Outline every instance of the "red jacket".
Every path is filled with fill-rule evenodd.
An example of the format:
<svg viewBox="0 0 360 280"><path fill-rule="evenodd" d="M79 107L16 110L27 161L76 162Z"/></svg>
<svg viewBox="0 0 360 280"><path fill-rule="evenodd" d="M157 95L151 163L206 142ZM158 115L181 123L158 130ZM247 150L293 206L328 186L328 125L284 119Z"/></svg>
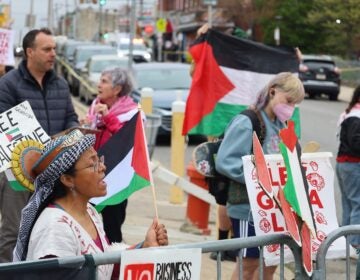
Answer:
<svg viewBox="0 0 360 280"><path fill-rule="evenodd" d="M96 134L96 141L94 147L97 150L110 139L112 135L118 131L125 123L126 122L120 122L118 118L112 113L110 113L103 117L103 122L100 127L96 128L100 130L100 132Z"/></svg>
<svg viewBox="0 0 360 280"><path fill-rule="evenodd" d="M113 134L123 127L125 123L131 119L138 111L137 105L130 97L126 96L120 98L109 110L109 112L106 116L100 117L94 112L94 106L100 101L96 98L89 109L88 116L93 122L92 128L93 127L101 131L96 134L96 142L94 147L97 150L109 140Z"/></svg>

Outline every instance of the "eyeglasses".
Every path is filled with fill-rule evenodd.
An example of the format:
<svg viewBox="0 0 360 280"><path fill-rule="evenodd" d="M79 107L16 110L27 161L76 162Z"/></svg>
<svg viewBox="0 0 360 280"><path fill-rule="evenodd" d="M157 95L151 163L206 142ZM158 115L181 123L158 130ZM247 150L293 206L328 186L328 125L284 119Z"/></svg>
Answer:
<svg viewBox="0 0 360 280"><path fill-rule="evenodd" d="M83 168L77 169L75 169L75 171L79 171L89 168L93 168L93 172L95 173L99 171L100 165L101 164L105 165L104 164L105 157L103 155L99 157L94 163L94 164L88 166Z"/></svg>

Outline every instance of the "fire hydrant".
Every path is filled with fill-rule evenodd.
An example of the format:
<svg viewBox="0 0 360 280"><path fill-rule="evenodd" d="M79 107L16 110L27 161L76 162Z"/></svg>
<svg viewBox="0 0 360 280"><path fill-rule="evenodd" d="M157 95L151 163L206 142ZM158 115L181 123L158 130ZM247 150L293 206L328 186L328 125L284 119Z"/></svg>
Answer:
<svg viewBox="0 0 360 280"><path fill-rule="evenodd" d="M189 194L188 197L186 215L187 219L191 224L197 228L199 233L205 235L210 235L211 231L208 227L209 216L210 210L210 204L194 196ZM204 189L208 190L208 185L206 181L204 176L197 172L192 162L190 162L186 169L188 175L191 182Z"/></svg>

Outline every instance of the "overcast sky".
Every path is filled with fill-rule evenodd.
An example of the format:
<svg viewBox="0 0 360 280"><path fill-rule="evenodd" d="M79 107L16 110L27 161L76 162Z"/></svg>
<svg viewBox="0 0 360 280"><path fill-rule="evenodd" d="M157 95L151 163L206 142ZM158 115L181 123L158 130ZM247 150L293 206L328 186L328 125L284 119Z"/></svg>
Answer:
<svg viewBox="0 0 360 280"><path fill-rule="evenodd" d="M16 31L14 41L15 44L22 41L20 40L23 36L29 29L25 26L26 22L26 15L30 13L31 5L31 1L33 1L33 13L36 17L36 21L35 28L44 27L48 26L48 0L11 0L11 14L14 21L12 29ZM74 10L79 0L53 0L54 10L54 20L60 17L68 11L70 12ZM132 2L132 0L108 0L104 8L113 9L117 9L121 6ZM144 5L153 5L158 0L143 0ZM137 5L139 5L140 1L141 0L137 0ZM0 0L1 4L2 0Z"/></svg>

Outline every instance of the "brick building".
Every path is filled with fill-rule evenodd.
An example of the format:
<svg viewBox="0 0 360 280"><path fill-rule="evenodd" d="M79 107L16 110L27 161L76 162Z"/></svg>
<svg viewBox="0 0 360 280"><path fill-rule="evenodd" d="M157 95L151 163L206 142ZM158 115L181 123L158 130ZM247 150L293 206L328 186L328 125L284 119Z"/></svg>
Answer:
<svg viewBox="0 0 360 280"><path fill-rule="evenodd" d="M160 0L163 8L162 15L168 19L172 25L172 36L174 39L174 32L181 40L181 42L177 42L182 46L179 48L185 51L195 38L197 29L208 21L209 15L209 11L208 6L203 4L204 0ZM211 13L212 28L222 31L230 31L235 27L239 27L245 31L253 39L257 41L262 41L262 35L254 20L255 13L253 11L252 0L217 0L217 4L212 6ZM169 34L164 34L164 40L170 39Z"/></svg>

